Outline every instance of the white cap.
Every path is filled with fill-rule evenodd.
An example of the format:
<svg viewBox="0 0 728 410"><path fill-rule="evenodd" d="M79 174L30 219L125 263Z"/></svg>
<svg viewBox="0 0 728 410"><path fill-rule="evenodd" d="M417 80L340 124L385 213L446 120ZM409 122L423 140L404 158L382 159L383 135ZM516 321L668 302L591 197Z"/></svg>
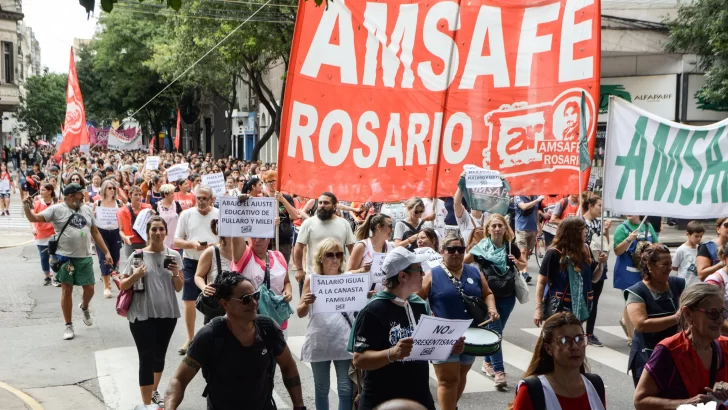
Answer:
<svg viewBox="0 0 728 410"><path fill-rule="evenodd" d="M381 269L384 273L386 278L390 278L397 275L398 273L403 271L411 265L414 264L419 264L429 259L429 255L425 254L419 255L411 252L403 247L397 247L387 253Z"/></svg>

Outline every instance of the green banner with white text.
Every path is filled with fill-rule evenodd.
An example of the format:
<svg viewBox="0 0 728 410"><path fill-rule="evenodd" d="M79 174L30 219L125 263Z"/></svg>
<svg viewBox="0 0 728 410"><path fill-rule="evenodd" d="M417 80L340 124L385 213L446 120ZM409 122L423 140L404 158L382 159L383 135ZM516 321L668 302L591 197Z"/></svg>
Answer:
<svg viewBox="0 0 728 410"><path fill-rule="evenodd" d="M605 158L605 182L603 202L606 210L623 215L647 215L668 217L705 219L728 216L728 119L706 126L690 126L673 122L656 116L617 97L611 97L607 128L607 142Z"/></svg>

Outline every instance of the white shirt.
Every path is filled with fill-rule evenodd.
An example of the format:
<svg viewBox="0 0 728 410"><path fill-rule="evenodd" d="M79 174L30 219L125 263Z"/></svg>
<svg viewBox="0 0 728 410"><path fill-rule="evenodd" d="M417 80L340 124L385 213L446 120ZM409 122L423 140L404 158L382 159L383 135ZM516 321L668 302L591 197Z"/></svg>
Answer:
<svg viewBox="0 0 728 410"><path fill-rule="evenodd" d="M677 269L677 276L686 280L686 287L698 282L699 284L700 280L697 274L696 262L697 254L697 248L691 248L683 244L677 250L673 258L672 267Z"/></svg>
<svg viewBox="0 0 728 410"><path fill-rule="evenodd" d="M430 228L435 229L438 234L440 238L444 238L445 234L445 219L447 215L447 210L444 201L437 199L436 212L436 216L434 221L428 221L423 224L423 228ZM423 198L423 202L425 207L424 210L423 218L429 216L433 214L433 200L428 198Z"/></svg>
<svg viewBox="0 0 728 410"><path fill-rule="evenodd" d="M209 212L205 215L201 215L196 207L185 210L180 214L175 234L175 239L182 239L188 241L197 241L201 242L205 241L209 244L215 243L219 240L213 233L211 229L211 221L218 218L219 210L215 208L211 208ZM199 260L201 252L194 249L184 249L184 258L195 260Z"/></svg>
<svg viewBox="0 0 728 410"><path fill-rule="evenodd" d="M328 220L322 220L317 216L306 219L302 224L297 239L297 243L301 243L307 246L306 273L308 275L314 272L314 267L315 253L318 246L324 239L332 238L338 241L344 247L355 244L355 238L351 229L350 223L343 218L334 216Z"/></svg>

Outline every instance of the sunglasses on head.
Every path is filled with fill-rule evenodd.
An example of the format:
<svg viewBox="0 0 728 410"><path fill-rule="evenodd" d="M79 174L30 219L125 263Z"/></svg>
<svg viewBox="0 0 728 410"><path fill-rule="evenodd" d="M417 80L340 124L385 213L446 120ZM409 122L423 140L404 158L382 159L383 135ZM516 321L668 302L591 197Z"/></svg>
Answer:
<svg viewBox="0 0 728 410"><path fill-rule="evenodd" d="M444 249L446 249L447 253L452 254L458 253L460 254L464 254L466 249L466 247L464 246L448 246Z"/></svg>
<svg viewBox="0 0 728 410"><path fill-rule="evenodd" d="M344 255L344 253L342 252L325 252L324 256L327 258L331 258L331 259L335 258L338 259L342 259Z"/></svg>
<svg viewBox="0 0 728 410"><path fill-rule="evenodd" d="M259 301L261 294L260 290L257 291L251 294L245 295L240 298L235 298L231 297L230 300L235 300L240 302L244 305L248 305L251 301L252 300Z"/></svg>
<svg viewBox="0 0 728 410"><path fill-rule="evenodd" d="M720 319L724 320L728 319L728 309L723 308L719 309L710 309L696 308L692 309L705 313L709 319L714 321Z"/></svg>

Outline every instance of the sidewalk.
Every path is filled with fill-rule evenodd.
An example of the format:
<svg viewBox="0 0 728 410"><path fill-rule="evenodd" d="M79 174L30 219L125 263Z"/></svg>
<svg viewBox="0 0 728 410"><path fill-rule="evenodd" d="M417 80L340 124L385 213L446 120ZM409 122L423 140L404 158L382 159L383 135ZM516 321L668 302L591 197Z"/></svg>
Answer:
<svg viewBox="0 0 728 410"><path fill-rule="evenodd" d="M21 399L13 393L0 387L0 408L4 410L32 410L40 408L38 407L32 407L28 405Z"/></svg>

